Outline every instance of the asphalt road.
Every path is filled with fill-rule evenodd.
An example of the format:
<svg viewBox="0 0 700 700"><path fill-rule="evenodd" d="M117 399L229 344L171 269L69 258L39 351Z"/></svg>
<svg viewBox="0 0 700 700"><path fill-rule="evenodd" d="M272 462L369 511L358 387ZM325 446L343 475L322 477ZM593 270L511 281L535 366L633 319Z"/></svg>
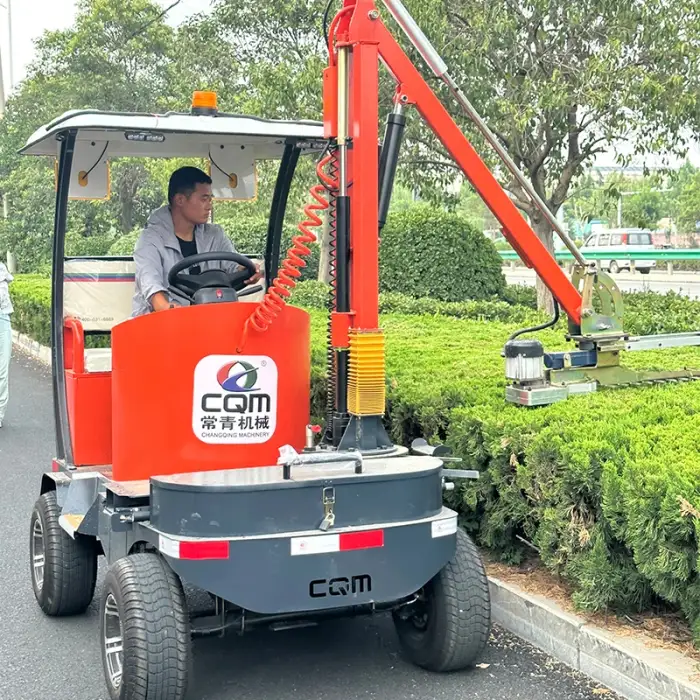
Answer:
<svg viewBox="0 0 700 700"><path fill-rule="evenodd" d="M663 294L669 291L675 291L691 298L700 298L700 274L680 273L669 275L665 272L654 271L647 275L636 273L622 272L613 276L622 291L650 291ZM523 268L511 269L507 267L503 269L508 284L523 284L534 287L536 278L534 271Z"/></svg>
<svg viewBox="0 0 700 700"><path fill-rule="evenodd" d="M382 616L368 620L350 620L328 623L320 627L277 632L258 630L243 638L209 639L195 642L195 688L191 697L200 700L284 700L293 696L311 700L354 700L374 698L381 700L592 700L603 697L612 700L617 697L496 627L483 660L484 667L453 675L432 675L409 665L400 656L391 621ZM97 635L98 622L95 602L85 616L60 620L45 618L35 603L29 579L28 531L31 508L38 494L41 473L49 469L53 446L50 373L25 357L16 354L11 369L11 399L6 423L0 431L0 632L0 700L106 700Z"/></svg>

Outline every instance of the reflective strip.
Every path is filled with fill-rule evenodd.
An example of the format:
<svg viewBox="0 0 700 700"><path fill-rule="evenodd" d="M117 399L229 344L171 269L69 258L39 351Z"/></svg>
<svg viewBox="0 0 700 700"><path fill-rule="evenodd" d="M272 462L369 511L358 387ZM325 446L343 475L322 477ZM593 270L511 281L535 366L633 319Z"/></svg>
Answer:
<svg viewBox="0 0 700 700"><path fill-rule="evenodd" d="M457 521L457 515L449 518L433 521L431 524L431 532L432 538L436 538L443 537L455 534L458 526Z"/></svg>
<svg viewBox="0 0 700 700"><path fill-rule="evenodd" d="M379 530L363 531L295 538L291 538L291 555L318 554L384 547L384 530Z"/></svg>
<svg viewBox="0 0 700 700"><path fill-rule="evenodd" d="M335 534L331 535L323 535L307 537L291 538L291 555L318 554L336 552L340 550L340 535Z"/></svg>
<svg viewBox="0 0 700 700"><path fill-rule="evenodd" d="M163 554L172 558L184 560L197 560L228 559L229 556L230 544L229 540L175 540L159 534L159 549Z"/></svg>
<svg viewBox="0 0 700 700"><path fill-rule="evenodd" d="M180 557L180 545L179 541L171 539L163 535L159 535L159 549L162 554L169 557L179 559Z"/></svg>
<svg viewBox="0 0 700 700"><path fill-rule="evenodd" d="M363 531L355 533L346 533L340 535L340 551L346 551L372 548L383 547L384 543L384 530L373 530L371 531Z"/></svg>

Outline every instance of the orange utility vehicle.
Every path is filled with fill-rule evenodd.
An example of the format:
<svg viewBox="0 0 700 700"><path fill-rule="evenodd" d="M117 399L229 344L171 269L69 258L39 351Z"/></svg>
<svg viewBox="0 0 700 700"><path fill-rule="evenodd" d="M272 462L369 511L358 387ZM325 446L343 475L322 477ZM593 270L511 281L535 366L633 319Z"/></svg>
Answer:
<svg viewBox="0 0 700 700"><path fill-rule="evenodd" d="M327 123L278 121L224 114L201 104L197 93L190 113L157 115L84 111L67 113L30 136L23 154L58 157L52 284L52 336L56 455L51 472L44 473L30 528L32 588L46 615L63 616L84 613L94 597L99 555L109 563L100 601L100 642L107 689L113 700L179 700L193 683L190 677L191 638L266 625L278 629L311 624L324 617L391 612L408 658L426 668L444 672L476 664L488 638L490 622L488 585L479 553L458 526L456 513L443 506L446 452L418 442L411 449L393 444L384 429L384 343L377 316L378 156L375 133L353 140L374 159L374 175L364 187L360 167L354 176L345 140L336 137L349 123L337 108L336 91L347 109L348 86L328 78ZM272 158L280 162L270 213L262 286L244 286L256 269L250 257L234 253L209 253L186 258L169 271L170 290L184 301L181 308L131 318L135 268L132 257L71 257L65 255L66 216L70 200L108 197L110 160L121 157L195 157L208 160L217 199L248 199L256 195L256 162ZM323 434L310 424L310 319L307 313L286 303L325 209L329 209L334 293L329 361L329 414ZM293 246L280 262L280 242L288 193L299 157L318 157L319 183ZM241 270L231 275L219 270L188 275L188 267L213 259L238 262ZM190 614L184 583L209 593L212 608ZM347 182L354 177L359 197L350 216ZM451 470L452 477L476 476Z"/></svg>

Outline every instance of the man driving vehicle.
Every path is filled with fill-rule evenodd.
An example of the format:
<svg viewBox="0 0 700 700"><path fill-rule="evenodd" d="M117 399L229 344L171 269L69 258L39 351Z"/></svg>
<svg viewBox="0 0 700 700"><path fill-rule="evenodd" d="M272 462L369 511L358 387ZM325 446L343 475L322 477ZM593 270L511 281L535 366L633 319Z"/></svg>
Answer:
<svg viewBox="0 0 700 700"><path fill-rule="evenodd" d="M212 207L212 180L206 173L196 167L184 167L177 170L171 175L168 192L168 204L153 212L135 246L134 257L136 268L132 317L176 307L179 303L173 299L168 289L168 273L175 263L198 253L219 252L236 252L233 245L220 226L208 223ZM222 269L228 273L236 272L240 267L236 262L214 261L192 267L188 274L198 274L209 269ZM246 282L247 286L261 280L260 266L256 265L257 273Z"/></svg>

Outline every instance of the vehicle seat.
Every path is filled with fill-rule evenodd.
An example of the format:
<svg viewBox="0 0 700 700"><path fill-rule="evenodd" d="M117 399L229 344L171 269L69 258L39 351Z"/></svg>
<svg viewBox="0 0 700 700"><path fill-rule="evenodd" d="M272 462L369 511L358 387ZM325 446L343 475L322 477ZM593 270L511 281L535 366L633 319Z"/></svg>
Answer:
<svg viewBox="0 0 700 700"><path fill-rule="evenodd" d="M79 320L83 332L93 332L109 333L113 326L131 317L135 280L135 264L132 257L112 257L66 258L64 265L64 318ZM85 348L84 353L83 371L90 373L111 371L111 348Z"/></svg>

